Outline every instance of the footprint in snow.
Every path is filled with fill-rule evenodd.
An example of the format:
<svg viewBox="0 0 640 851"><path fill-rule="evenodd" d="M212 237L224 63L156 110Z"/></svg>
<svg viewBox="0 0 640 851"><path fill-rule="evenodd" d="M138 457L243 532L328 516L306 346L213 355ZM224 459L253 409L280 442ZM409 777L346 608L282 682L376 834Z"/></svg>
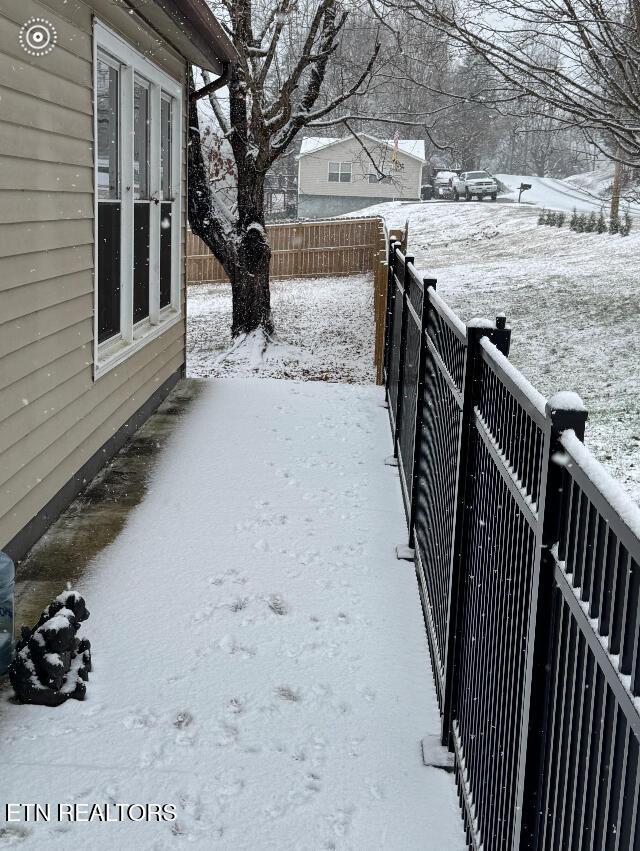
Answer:
<svg viewBox="0 0 640 851"><path fill-rule="evenodd" d="M229 700L228 705L229 711L234 715L238 715L242 714L245 710L245 702L240 698L234 697Z"/></svg>
<svg viewBox="0 0 640 851"><path fill-rule="evenodd" d="M216 643L219 649L231 655L238 655L245 659L255 656L257 651L255 647L241 644L236 641L232 636L226 635Z"/></svg>
<svg viewBox="0 0 640 851"><path fill-rule="evenodd" d="M283 700L289 702L301 702L301 696L300 692L293 689L287 686L280 686L276 688L276 694Z"/></svg>
<svg viewBox="0 0 640 851"><path fill-rule="evenodd" d="M179 729L183 729L191 725L193 721L193 717L189 711L185 710L177 713L175 720L173 721L173 725Z"/></svg>
<svg viewBox="0 0 640 851"><path fill-rule="evenodd" d="M306 787L309 791L320 792L322 787L320 782L321 778L318 774L312 772L307 775L307 780Z"/></svg>
<svg viewBox="0 0 640 851"><path fill-rule="evenodd" d="M122 724L128 729L141 729L145 728L149 729L157 725L157 716L149 710L144 709L124 718Z"/></svg>
<svg viewBox="0 0 640 851"><path fill-rule="evenodd" d="M275 614L281 616L287 615L289 611L289 607L287 603L281 596L275 594L268 597L268 608Z"/></svg>

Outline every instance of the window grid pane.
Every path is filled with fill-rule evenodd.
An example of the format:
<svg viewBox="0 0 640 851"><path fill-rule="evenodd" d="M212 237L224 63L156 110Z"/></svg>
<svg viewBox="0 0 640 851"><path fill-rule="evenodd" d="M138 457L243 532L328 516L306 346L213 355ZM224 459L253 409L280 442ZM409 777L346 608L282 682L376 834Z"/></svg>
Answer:
<svg viewBox="0 0 640 851"><path fill-rule="evenodd" d="M134 281L133 304L133 320L134 324L141 321L149 316L149 259L150 203L139 202L134 205Z"/></svg>
<svg viewBox="0 0 640 851"><path fill-rule="evenodd" d="M161 203L160 234L160 307L161 309L169 305L171 301L171 265L172 243L172 229L171 225L172 217L172 203Z"/></svg>
<svg viewBox="0 0 640 851"><path fill-rule="evenodd" d="M149 195L149 93L147 88L136 80L134 87L134 200L147 199Z"/></svg>
<svg viewBox="0 0 640 851"><path fill-rule="evenodd" d="M172 133L171 119L172 105L171 101L164 96L161 101L161 134L160 181L163 200L169 200L172 198L171 189L171 165Z"/></svg>
<svg viewBox="0 0 640 851"><path fill-rule="evenodd" d="M99 202L97 227L98 301L97 317L98 329L98 342L100 343L119 334L121 326L120 321L120 255L121 233L121 207L119 203Z"/></svg>
<svg viewBox="0 0 640 851"><path fill-rule="evenodd" d="M96 94L97 112L97 127L98 143L97 147L98 173L97 177L98 189L98 198L114 200L119 199L119 177L118 160L119 154L118 135L119 97L118 70L99 58L97 64L97 90Z"/></svg>

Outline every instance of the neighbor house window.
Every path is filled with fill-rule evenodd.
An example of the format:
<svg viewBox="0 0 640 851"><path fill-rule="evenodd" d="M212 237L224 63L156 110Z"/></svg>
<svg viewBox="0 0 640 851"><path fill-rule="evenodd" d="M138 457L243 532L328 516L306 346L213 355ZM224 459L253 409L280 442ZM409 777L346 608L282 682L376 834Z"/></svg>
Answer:
<svg viewBox="0 0 640 851"><path fill-rule="evenodd" d="M329 182L339 182L344 183L351 182L352 178L352 162L330 162L328 168L328 178Z"/></svg>
<svg viewBox="0 0 640 851"><path fill-rule="evenodd" d="M368 181L371 184L392 184L391 176L384 174L385 168L380 166L380 170L377 170L373 164L369 164ZM382 172L383 176L379 173Z"/></svg>
<svg viewBox="0 0 640 851"><path fill-rule="evenodd" d="M178 131L182 118L182 87L103 25L95 23L96 206L96 376L121 361L180 318L180 135Z"/></svg>

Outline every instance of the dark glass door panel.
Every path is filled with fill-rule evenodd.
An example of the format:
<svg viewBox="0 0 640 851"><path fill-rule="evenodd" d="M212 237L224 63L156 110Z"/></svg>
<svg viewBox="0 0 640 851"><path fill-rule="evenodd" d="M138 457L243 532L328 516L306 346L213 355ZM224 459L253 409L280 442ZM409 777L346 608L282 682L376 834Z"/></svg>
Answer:
<svg viewBox="0 0 640 851"><path fill-rule="evenodd" d="M98 202L98 258L98 342L102 342L120 333L120 255L121 204L117 203Z"/></svg>
<svg viewBox="0 0 640 851"><path fill-rule="evenodd" d="M150 224L150 211L148 202L135 202L134 207L134 260L133 301L133 320L134 324L149 316L149 246Z"/></svg>
<svg viewBox="0 0 640 851"><path fill-rule="evenodd" d="M165 307L171 303L171 246L172 242L171 209L172 205L169 203L161 203L160 230L160 308Z"/></svg>

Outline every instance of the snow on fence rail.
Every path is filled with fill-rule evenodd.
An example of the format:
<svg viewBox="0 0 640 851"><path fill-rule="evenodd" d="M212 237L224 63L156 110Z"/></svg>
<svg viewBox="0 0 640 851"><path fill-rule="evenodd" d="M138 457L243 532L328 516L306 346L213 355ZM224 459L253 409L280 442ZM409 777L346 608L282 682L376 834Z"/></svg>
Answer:
<svg viewBox="0 0 640 851"><path fill-rule="evenodd" d="M389 252L384 374L392 430L442 720L442 741L455 753L456 777L469 846L480 851L562 848L595 851L640 849L640 514L583 443L587 413L576 394L559 394L546 402L507 360L511 336L503 316L492 322L474 320L465 326L435 292L436 280L420 276L395 242Z"/></svg>

